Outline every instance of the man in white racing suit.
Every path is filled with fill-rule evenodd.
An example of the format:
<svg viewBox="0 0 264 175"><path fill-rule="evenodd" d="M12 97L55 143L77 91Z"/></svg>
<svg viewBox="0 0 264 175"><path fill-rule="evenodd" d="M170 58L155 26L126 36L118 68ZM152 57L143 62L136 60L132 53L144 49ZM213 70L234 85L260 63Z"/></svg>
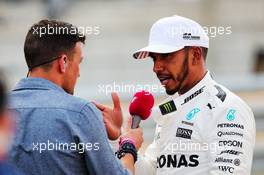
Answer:
<svg viewBox="0 0 264 175"><path fill-rule="evenodd" d="M152 116L156 124L156 128L155 137L153 143L148 146L144 155L139 157L136 163L136 175L149 175L153 174L164 175L216 175L220 174L249 175L251 170L256 131L254 117L250 107L237 96L221 85L215 82L206 68L205 64L207 52L209 45L209 39L200 25L194 21L180 16L173 16L160 19L152 26L150 33L148 46L135 52L134 57L140 59L148 57L152 57L154 65L153 69L167 93L170 97L153 109Z"/></svg>

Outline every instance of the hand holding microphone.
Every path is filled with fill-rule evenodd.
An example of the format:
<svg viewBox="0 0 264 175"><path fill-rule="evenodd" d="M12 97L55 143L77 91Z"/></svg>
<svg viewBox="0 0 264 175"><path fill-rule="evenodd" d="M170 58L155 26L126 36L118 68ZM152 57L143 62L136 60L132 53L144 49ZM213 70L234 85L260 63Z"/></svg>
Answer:
<svg viewBox="0 0 264 175"><path fill-rule="evenodd" d="M130 115L131 113L132 118L129 118L128 123L125 134L122 135L119 142L119 148L116 154L119 159L121 159L127 154L133 155L133 159L135 163L137 160L137 151L141 146L143 142L143 137L142 130L143 129L139 128L139 123L143 120L147 119L150 115L151 114L151 110L154 104L154 99L153 95L148 92L144 91L140 91L135 94L130 104L129 109Z"/></svg>
<svg viewBox="0 0 264 175"><path fill-rule="evenodd" d="M139 149L142 143L142 141L140 137L142 137L142 132L141 128L138 128L141 121L141 120L145 120L150 116L152 108L154 104L154 98L152 94L146 91L142 90L143 91L140 91L135 94L134 95L129 106L129 109L130 115L133 117L129 118L128 125L126 129L126 133L131 133L125 136L126 137L130 138L135 141L137 149ZM138 144L137 145L137 140L140 143Z"/></svg>
<svg viewBox="0 0 264 175"><path fill-rule="evenodd" d="M132 117L129 120L125 132L121 137L119 143L119 149L116 153L117 157L125 162L130 162L130 159L123 159L127 154L133 157L134 163L137 159L137 151L141 146L143 142L143 136L142 129L138 128L141 120L146 120L150 116L152 108L154 104L154 99L153 95L148 92L144 91L140 91L135 94L131 102L129 107L129 111ZM114 104L114 108L112 109L104 105L94 102L97 107L101 111L103 115L106 128L109 139L113 140L117 138L120 134L120 130L122 122L122 112L119 99L117 93L112 93L112 96Z"/></svg>

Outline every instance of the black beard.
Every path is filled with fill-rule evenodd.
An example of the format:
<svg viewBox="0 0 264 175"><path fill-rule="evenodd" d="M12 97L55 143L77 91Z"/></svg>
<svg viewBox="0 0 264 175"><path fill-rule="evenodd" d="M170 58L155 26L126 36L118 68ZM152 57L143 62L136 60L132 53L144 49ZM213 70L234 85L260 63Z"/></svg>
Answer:
<svg viewBox="0 0 264 175"><path fill-rule="evenodd" d="M176 89L170 90L165 89L167 90L166 91L167 95L174 95L177 91L178 93L179 88Z"/></svg>
<svg viewBox="0 0 264 175"><path fill-rule="evenodd" d="M182 84L183 82L186 78L189 72L188 61L188 51L186 55L185 53L185 59L183 65L183 67L181 71L182 72L184 73L180 74L183 76L179 76L177 79L178 82L180 82L178 87L177 85L177 88L171 90L167 90L166 88L166 93L169 95L173 95L177 92L182 88Z"/></svg>

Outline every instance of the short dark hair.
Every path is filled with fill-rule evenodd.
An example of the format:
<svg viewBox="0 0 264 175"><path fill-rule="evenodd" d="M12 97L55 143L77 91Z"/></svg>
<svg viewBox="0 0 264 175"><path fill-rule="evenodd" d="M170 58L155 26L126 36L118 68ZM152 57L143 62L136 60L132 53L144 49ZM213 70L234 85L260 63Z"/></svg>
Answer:
<svg viewBox="0 0 264 175"><path fill-rule="evenodd" d="M6 95L6 87L4 82L2 78L1 77L0 82L0 117L2 113L4 110L5 110L7 98ZM2 73L1 76L2 77Z"/></svg>
<svg viewBox="0 0 264 175"><path fill-rule="evenodd" d="M85 43L85 38L84 34L79 31L77 27L69 23L61 21L53 20L42 20L32 26L31 26L27 34L24 45L24 51L26 62L28 66L29 70L39 66L45 67L49 67L49 64L53 61L58 58L59 55L63 53L70 54L76 43L79 42Z"/></svg>

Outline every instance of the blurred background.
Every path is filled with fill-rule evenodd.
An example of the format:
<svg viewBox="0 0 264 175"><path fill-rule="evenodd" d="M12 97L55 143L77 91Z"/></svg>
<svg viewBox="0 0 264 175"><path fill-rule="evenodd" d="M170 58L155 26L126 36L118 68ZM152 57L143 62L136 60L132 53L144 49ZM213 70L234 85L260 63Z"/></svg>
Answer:
<svg viewBox="0 0 264 175"><path fill-rule="evenodd" d="M27 31L32 24L44 18L48 18L64 20L86 29L87 39L85 49L85 59L81 66L81 74L76 90L76 95L89 100L94 100L111 105L110 91L115 90L119 91L125 116L128 116L127 107L131 98L137 89L131 90L122 90L120 86L133 85L139 87L146 85L158 86L159 82L152 71L152 63L150 59L138 60L132 59L132 53L147 44L149 30L152 24L160 18L177 14L193 19L208 29L208 34L210 38L210 47L207 59L207 66L216 80L233 91L249 104L255 115L257 130L257 137L252 174L257 175L264 175L264 58L264 0L258 0L157 0L41 0L0 0L0 69L4 71L11 90L21 78L26 77L27 70L23 52L23 45ZM143 123L146 146L153 138L155 125L151 119ZM156 103L167 97L164 91L154 91ZM120 88L114 89L113 85Z"/></svg>

